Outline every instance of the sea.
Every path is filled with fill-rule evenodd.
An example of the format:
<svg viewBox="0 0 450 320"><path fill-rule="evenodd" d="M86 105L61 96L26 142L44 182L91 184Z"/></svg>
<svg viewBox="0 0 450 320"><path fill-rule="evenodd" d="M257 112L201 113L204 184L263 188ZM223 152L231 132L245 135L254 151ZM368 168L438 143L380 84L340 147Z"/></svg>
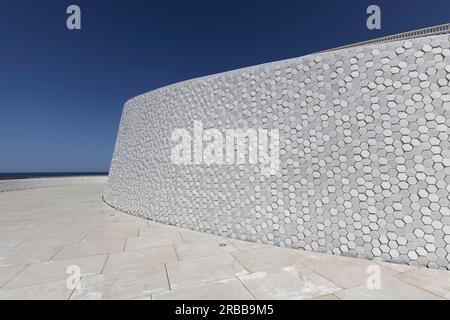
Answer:
<svg viewBox="0 0 450 320"><path fill-rule="evenodd" d="M0 173L0 180L11 179L25 179L29 178L48 177L64 177L85 176L89 176L108 175L108 172L26 172L4 173Z"/></svg>

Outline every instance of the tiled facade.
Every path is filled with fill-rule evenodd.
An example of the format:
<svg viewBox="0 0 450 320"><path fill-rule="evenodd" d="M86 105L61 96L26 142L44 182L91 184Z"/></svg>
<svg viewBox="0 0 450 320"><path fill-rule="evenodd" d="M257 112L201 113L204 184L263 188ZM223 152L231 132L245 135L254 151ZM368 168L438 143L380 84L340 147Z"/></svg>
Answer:
<svg viewBox="0 0 450 320"><path fill-rule="evenodd" d="M125 104L104 200L112 206L126 212L160 222L230 237L295 248L437 268L450 269L450 44L448 34L310 55L299 58L256 66L183 82L152 91L132 99ZM279 130L280 170L272 176L262 175L258 165L176 165L171 160L171 151L174 146L171 135L175 128L192 128L194 121L201 121L206 129L261 128Z"/></svg>

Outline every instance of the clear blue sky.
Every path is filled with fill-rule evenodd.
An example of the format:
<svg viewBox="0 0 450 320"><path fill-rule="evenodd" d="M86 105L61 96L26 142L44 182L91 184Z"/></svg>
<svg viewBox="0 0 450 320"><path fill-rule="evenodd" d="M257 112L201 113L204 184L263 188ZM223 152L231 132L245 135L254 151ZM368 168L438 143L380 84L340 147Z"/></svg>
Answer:
<svg viewBox="0 0 450 320"><path fill-rule="evenodd" d="M0 0L0 172L108 171L123 105L129 97L172 83L191 78L271 61L295 57L337 46L409 30L450 22L450 0L370 0L257 1L211 0L172 1L102 0L28 0ZM69 31L66 27L66 7L71 4L80 5L82 12L82 31ZM382 31L366 30L366 7L371 4L378 4L382 11Z"/></svg>

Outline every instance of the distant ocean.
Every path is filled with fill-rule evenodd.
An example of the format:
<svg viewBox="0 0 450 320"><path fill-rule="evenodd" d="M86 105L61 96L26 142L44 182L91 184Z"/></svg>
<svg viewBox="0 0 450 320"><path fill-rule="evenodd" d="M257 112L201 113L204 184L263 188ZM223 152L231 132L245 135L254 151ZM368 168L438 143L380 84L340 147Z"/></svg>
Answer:
<svg viewBox="0 0 450 320"><path fill-rule="evenodd" d="M44 173L40 172L34 173L36 172L29 172L25 173L0 173L0 180L9 179L22 179L42 177L63 177L84 176L108 175L108 172L46 172Z"/></svg>

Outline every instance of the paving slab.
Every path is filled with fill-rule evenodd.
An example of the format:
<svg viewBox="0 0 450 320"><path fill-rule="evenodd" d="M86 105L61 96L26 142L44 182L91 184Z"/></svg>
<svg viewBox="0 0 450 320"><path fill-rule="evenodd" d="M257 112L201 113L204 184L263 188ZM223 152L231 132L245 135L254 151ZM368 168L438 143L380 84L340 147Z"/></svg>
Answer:
<svg viewBox="0 0 450 320"><path fill-rule="evenodd" d="M1 266L0 269L0 288L1 288L9 281L15 276L21 272L26 266L27 265L10 265L6 266Z"/></svg>
<svg viewBox="0 0 450 320"><path fill-rule="evenodd" d="M107 255L99 255L97 256L82 257L73 259L55 260L48 262L34 264L30 264L4 286L4 288L11 288L30 285L38 284L66 279L73 274L72 273L70 267L74 266L79 269L80 275L97 274L101 272L106 260Z"/></svg>
<svg viewBox="0 0 450 320"><path fill-rule="evenodd" d="M155 300L187 300L191 299L200 300L253 300L254 298L250 292L246 288L237 278L233 277L204 283L198 285L194 285L186 287L164 292L157 294L153 294L152 299Z"/></svg>
<svg viewBox="0 0 450 320"><path fill-rule="evenodd" d="M176 262L167 264L167 269L171 288L175 289L175 288L208 282L215 280L220 280L248 273L246 269L229 254L220 255L196 259Z"/></svg>
<svg viewBox="0 0 450 320"><path fill-rule="evenodd" d="M104 274L83 277L80 282L80 286L74 290L71 299L77 300L122 299L145 299L150 300L153 293L165 290L169 290L169 285L166 270L164 264L159 264L146 267L117 272L113 272Z"/></svg>
<svg viewBox="0 0 450 320"><path fill-rule="evenodd" d="M269 246L264 247L234 252L232 254L248 271L253 272L268 270L285 266L294 265L305 260L303 256L298 251L291 249L287 249Z"/></svg>
<svg viewBox="0 0 450 320"><path fill-rule="evenodd" d="M173 246L165 246L161 247L158 247L142 249L110 254L103 270L103 273L105 273L133 269L159 264L174 262L178 261L175 251Z"/></svg>
<svg viewBox="0 0 450 320"><path fill-rule="evenodd" d="M258 299L311 299L335 293L343 289L334 283L301 265L297 264L276 269L272 269L267 271L261 271L244 275L240 275L239 277L251 293Z"/></svg>
<svg viewBox="0 0 450 320"><path fill-rule="evenodd" d="M0 252L0 266L4 266L18 264L28 264L44 262L49 261L60 249L61 251L62 246L51 246L53 247L41 248L32 248L14 249L4 252Z"/></svg>
<svg viewBox="0 0 450 320"><path fill-rule="evenodd" d="M182 228L179 232L184 242L195 242L205 240L215 239L220 238L224 238L212 234L195 231L183 229Z"/></svg>
<svg viewBox="0 0 450 320"><path fill-rule="evenodd" d="M96 255L107 254L122 252L124 249L127 238L121 239L97 240L84 240L79 243L67 245L61 248L61 250L54 256L54 260L65 259Z"/></svg>
<svg viewBox="0 0 450 320"><path fill-rule="evenodd" d="M237 249L230 241L223 239L212 238L212 239L193 242L175 244L174 246L178 256L180 260L186 260L218 255L235 251L237 251Z"/></svg>
<svg viewBox="0 0 450 320"><path fill-rule="evenodd" d="M268 246L267 245L260 243L248 241L233 239L229 239L229 240L237 249L242 251L246 250L259 248L264 247Z"/></svg>
<svg viewBox="0 0 450 320"><path fill-rule="evenodd" d="M334 256L334 255L301 251L301 253L304 258L302 262L305 266L332 281L343 288L349 288L364 284L373 273L376 272L383 278L389 277L397 273L394 269L383 266L373 261L363 259L339 256Z"/></svg>
<svg viewBox="0 0 450 320"><path fill-rule="evenodd" d="M182 240L179 234L174 232L164 232L162 233L156 233L144 235L139 235L139 237L134 237L128 238L125 249L127 251L147 248L154 247L171 245L175 244L182 243Z"/></svg>
<svg viewBox="0 0 450 320"><path fill-rule="evenodd" d="M381 279L379 288L374 288L363 285L335 293L338 298L348 300L402 300L406 299L413 300L442 300L442 298L429 292L393 277Z"/></svg>
<svg viewBox="0 0 450 320"><path fill-rule="evenodd" d="M68 287L65 280L60 280L62 281L49 282L36 285L23 286L4 290L0 290L0 300L68 300L72 294L73 290Z"/></svg>
<svg viewBox="0 0 450 320"><path fill-rule="evenodd" d="M411 284L418 287L422 288L445 299L450 299L450 272L441 270L421 268L415 268L415 270L405 272L396 276L396 278Z"/></svg>

